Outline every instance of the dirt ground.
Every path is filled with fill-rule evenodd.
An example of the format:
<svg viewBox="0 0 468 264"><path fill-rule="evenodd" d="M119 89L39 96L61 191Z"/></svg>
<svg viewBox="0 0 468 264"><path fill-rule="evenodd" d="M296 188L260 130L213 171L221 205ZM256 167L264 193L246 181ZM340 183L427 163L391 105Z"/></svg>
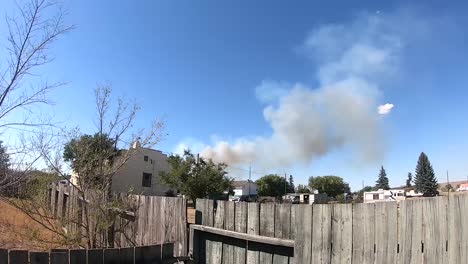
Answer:
<svg viewBox="0 0 468 264"><path fill-rule="evenodd" d="M53 233L49 231L33 220L16 208L4 201L0 200L0 248L15 249L40 250L45 250L56 247L53 242L54 238ZM40 238L46 241L39 241Z"/></svg>

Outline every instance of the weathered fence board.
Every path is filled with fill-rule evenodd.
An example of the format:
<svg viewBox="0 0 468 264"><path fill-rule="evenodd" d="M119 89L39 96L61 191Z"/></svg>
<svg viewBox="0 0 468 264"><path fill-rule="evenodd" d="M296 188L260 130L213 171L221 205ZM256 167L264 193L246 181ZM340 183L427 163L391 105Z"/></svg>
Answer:
<svg viewBox="0 0 468 264"><path fill-rule="evenodd" d="M207 241L207 263L210 264L220 264L222 260L222 256L223 244L218 238L215 242L215 240ZM224 227L225 202L223 201L218 201L217 204L216 214L214 220L214 227L223 229Z"/></svg>
<svg viewBox="0 0 468 264"><path fill-rule="evenodd" d="M441 197L438 199L426 199L422 200L423 222L423 229L422 233L423 235L422 239L424 244L423 263L428 264L443 264L448 263L448 254L446 248L448 232L447 225L447 197Z"/></svg>
<svg viewBox="0 0 468 264"><path fill-rule="evenodd" d="M247 233L248 204L244 202L237 202L239 203L235 203L235 231L241 233ZM235 263L240 264L244 264L246 263L246 259L247 243L244 241L240 241L240 245L234 248L234 257Z"/></svg>
<svg viewBox="0 0 468 264"><path fill-rule="evenodd" d="M166 208L165 217L166 215L165 222L165 240L160 243L165 242L173 242L177 240L177 236L176 232L177 228L177 221L183 219L180 215L176 215L176 211L177 212L181 211L176 209L176 201L172 202L169 200L173 198L167 197L162 197L163 200ZM174 248L176 252L177 251L178 251L175 246Z"/></svg>
<svg viewBox="0 0 468 264"><path fill-rule="evenodd" d="M416 200L408 200L400 202L399 219L398 232L399 230L398 239L400 247L400 251L398 255L398 263L418 264L422 263L422 252L423 248L422 235L423 216L422 211L422 200L418 199Z"/></svg>
<svg viewBox="0 0 468 264"><path fill-rule="evenodd" d="M176 240L175 241L177 244L177 251L174 256L187 256L188 249L187 238L187 209L186 200L184 199L177 199L178 203L176 209L176 221L177 233L178 235Z"/></svg>
<svg viewBox="0 0 468 264"><path fill-rule="evenodd" d="M185 199L179 198L152 196L130 195L121 194L115 197L130 204L134 211L122 212L115 223L114 247L128 247L168 243L174 243L174 256L184 256L187 254L186 205ZM51 186L50 192L50 207L53 213L59 217L66 216L71 217L75 220L70 222L66 227L68 232L76 234L85 229L80 223L88 225L90 230L94 230L96 223L95 219L87 219L84 217L86 210L91 217L97 209L93 204L102 203L102 198L98 194L88 190L84 195L86 199L82 199L82 194L74 187L61 184ZM107 232L102 232L102 234L97 234L96 246L107 246Z"/></svg>
<svg viewBox="0 0 468 264"><path fill-rule="evenodd" d="M312 263L319 263L326 264L330 263L331 255L331 240L332 212L333 208L332 205L323 204L313 206L313 211L312 240ZM296 214L298 214L299 208L296 210ZM296 238L300 234L296 233ZM295 255L295 258L299 257L299 255Z"/></svg>
<svg viewBox="0 0 468 264"><path fill-rule="evenodd" d="M307 263L307 264L312 263L312 244L313 240L312 237L313 223L314 225L318 222L313 222L313 207L308 205L297 205L296 208L296 220L295 224L296 228L295 243L295 257L294 259L296 264Z"/></svg>
<svg viewBox="0 0 468 264"><path fill-rule="evenodd" d="M352 204L338 204L333 206L332 225L332 248L331 263L342 264L351 263L352 249Z"/></svg>
<svg viewBox="0 0 468 264"><path fill-rule="evenodd" d="M353 233L352 240L353 248L352 259L352 263L367 264L373 264L374 262L375 226L375 217L374 204L368 204L363 203L359 204L353 204L352 235Z"/></svg>
<svg viewBox="0 0 468 264"><path fill-rule="evenodd" d="M448 263L468 263L468 195L458 195L449 197L448 206L448 244L447 242L448 250Z"/></svg>
<svg viewBox="0 0 468 264"><path fill-rule="evenodd" d="M248 234L259 235L260 233L260 204L256 203L248 203L248 213L247 228L247 232ZM259 262L259 251L254 247L252 247L253 243L251 243L247 242L247 261L245 261L249 264L258 264Z"/></svg>
<svg viewBox="0 0 468 264"><path fill-rule="evenodd" d="M387 263L392 264L396 263L397 259L398 230L398 210L396 202L384 202L380 203L375 203L375 225L374 223L375 230L375 263Z"/></svg>
<svg viewBox="0 0 468 264"><path fill-rule="evenodd" d="M227 201L229 202L225 202L224 221L224 229L226 230L235 231L235 203L231 201ZM234 262L234 250L235 246L231 244L233 241L227 241L223 243L222 256L222 263L225 264L233 264ZM226 243L228 242L232 242L230 243Z"/></svg>
<svg viewBox="0 0 468 264"><path fill-rule="evenodd" d="M275 218L275 203L267 203L265 204L260 204L260 236L274 237L274 230L275 226L274 222ZM267 247L271 247L265 245L264 248L260 253L260 264L271 264L273 259L273 255L271 252Z"/></svg>
<svg viewBox="0 0 468 264"><path fill-rule="evenodd" d="M277 204L275 207L274 232L275 237L278 238L289 239L290 235L291 225L291 204ZM281 254L273 254L273 263L276 264L288 263L289 257L285 255Z"/></svg>
<svg viewBox="0 0 468 264"><path fill-rule="evenodd" d="M192 251L195 261L199 263L205 263L207 258L206 253L209 248L209 241L205 240L206 235L198 232L194 232L193 235L197 237L192 237ZM207 226L213 226L209 224L209 214L211 214L208 208L210 200L202 199L196 199L196 213L195 220L196 224L199 224ZM211 200L211 206L213 205ZM211 207L211 211L213 208Z"/></svg>

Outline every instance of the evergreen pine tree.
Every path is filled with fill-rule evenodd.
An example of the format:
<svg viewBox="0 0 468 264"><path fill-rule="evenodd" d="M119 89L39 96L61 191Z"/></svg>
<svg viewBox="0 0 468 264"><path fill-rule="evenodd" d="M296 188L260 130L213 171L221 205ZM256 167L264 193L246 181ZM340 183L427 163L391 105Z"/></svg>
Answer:
<svg viewBox="0 0 468 264"><path fill-rule="evenodd" d="M294 193L295 191L295 189L293 177L292 175L289 176L288 189L288 193Z"/></svg>
<svg viewBox="0 0 468 264"><path fill-rule="evenodd" d="M433 169L429 160L426 154L422 152L419 157L416 169L415 182L415 187L416 191L423 193L436 193L438 186L437 179L435 176Z"/></svg>
<svg viewBox="0 0 468 264"><path fill-rule="evenodd" d="M386 174L385 170L382 165L377 182L376 183L376 189L382 189L386 190L390 189L389 185L389 181Z"/></svg>
<svg viewBox="0 0 468 264"><path fill-rule="evenodd" d="M412 183L411 185L412 179L412 175L410 171L408 174L408 177L406 181L406 187L410 188L411 186L412 188Z"/></svg>

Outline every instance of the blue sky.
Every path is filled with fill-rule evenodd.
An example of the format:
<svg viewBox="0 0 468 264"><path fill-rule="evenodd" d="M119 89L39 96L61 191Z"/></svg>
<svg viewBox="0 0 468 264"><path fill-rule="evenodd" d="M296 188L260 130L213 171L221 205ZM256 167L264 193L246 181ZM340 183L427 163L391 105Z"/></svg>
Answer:
<svg viewBox="0 0 468 264"><path fill-rule="evenodd" d="M86 133L94 130L93 90L97 83L110 82L116 94L136 101L142 108L136 127L146 127L154 117L165 117L167 137L156 148L171 153L185 146L201 152L209 147L211 157L226 158L220 150L227 150L238 163L232 165L232 174L245 179L248 163L252 162L254 179L267 172L293 174L297 183L306 183L309 175L341 175L355 190L363 184L374 185L381 164L386 168L392 186L403 184L408 172L413 172L420 152L426 151L440 181L448 170L452 180L465 179L468 174L467 133L468 63L466 2L452 2L450 6L441 2L373 1L296 1L292 4L284 1L141 1L101 1L65 0L64 5L69 11L68 22L77 26L75 30L53 45L54 62L40 69L45 79L69 83L51 94L56 104L45 111L51 111L69 127L79 126ZM386 103L394 104L394 108L387 115L379 115L375 107ZM0 13L15 11L13 1L8 0L0 5ZM0 24L0 33L4 36L5 28ZM294 112L301 105L306 108ZM300 115L291 117L292 112Z"/></svg>

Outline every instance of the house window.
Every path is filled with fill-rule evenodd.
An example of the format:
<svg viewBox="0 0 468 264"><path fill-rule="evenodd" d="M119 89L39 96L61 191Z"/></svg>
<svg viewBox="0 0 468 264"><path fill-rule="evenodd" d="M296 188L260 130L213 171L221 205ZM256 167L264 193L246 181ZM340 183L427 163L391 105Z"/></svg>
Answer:
<svg viewBox="0 0 468 264"><path fill-rule="evenodd" d="M373 200L379 200L379 194L373 194Z"/></svg>
<svg viewBox="0 0 468 264"><path fill-rule="evenodd" d="M152 178L152 174L151 173L147 173L143 172L142 185L144 187L151 187Z"/></svg>
<svg viewBox="0 0 468 264"><path fill-rule="evenodd" d="M147 162L148 160L148 156L144 156L144 161Z"/></svg>

